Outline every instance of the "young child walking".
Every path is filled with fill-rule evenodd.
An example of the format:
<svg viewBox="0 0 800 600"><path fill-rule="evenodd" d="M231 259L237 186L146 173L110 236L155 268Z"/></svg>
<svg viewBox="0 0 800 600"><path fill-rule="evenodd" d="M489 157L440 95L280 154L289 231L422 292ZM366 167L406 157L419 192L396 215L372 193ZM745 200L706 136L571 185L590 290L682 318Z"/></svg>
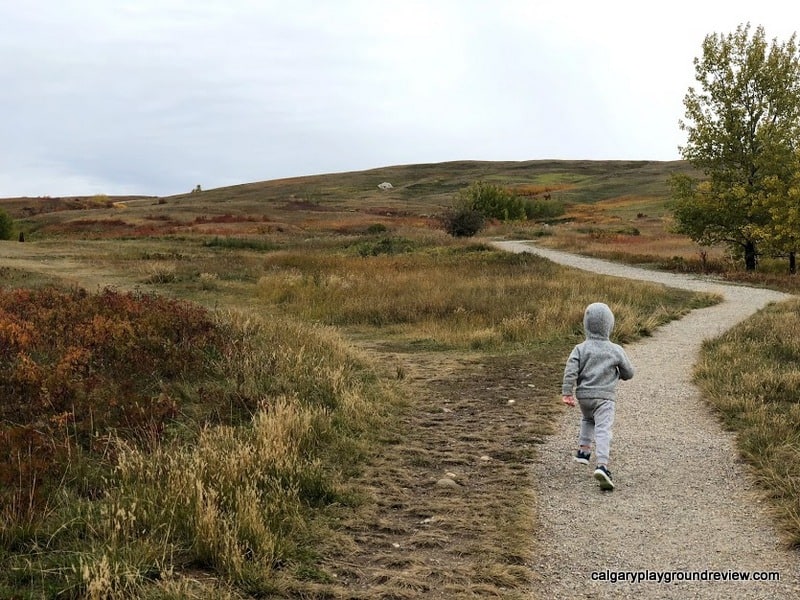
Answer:
<svg viewBox="0 0 800 600"><path fill-rule="evenodd" d="M585 310L583 323L586 337L585 341L575 346L567 359L562 386L562 402L571 406L579 405L582 415L579 436L579 446L574 461L589 466L591 454L591 445L594 440L596 453L596 468L593 475L603 490L614 490L614 484L608 467L610 447L615 410L615 395L618 379L627 380L633 377L634 369L623 349L609 339L615 321L613 313L605 303L591 303Z"/></svg>

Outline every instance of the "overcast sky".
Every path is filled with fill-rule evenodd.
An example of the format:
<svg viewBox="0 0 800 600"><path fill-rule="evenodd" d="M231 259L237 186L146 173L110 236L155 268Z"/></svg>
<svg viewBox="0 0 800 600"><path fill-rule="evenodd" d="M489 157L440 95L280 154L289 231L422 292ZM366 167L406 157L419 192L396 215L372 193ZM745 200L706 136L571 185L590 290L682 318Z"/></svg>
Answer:
<svg viewBox="0 0 800 600"><path fill-rule="evenodd" d="M0 0L0 197L23 195L147 194L164 195L277 178L447 160L616 159L676 160L686 136L678 128L687 88L694 83L693 59L701 54L701 43L708 33L732 33L739 24L764 25L768 39L787 40L800 26L800 4L783 0L667 1L465 0Z"/></svg>

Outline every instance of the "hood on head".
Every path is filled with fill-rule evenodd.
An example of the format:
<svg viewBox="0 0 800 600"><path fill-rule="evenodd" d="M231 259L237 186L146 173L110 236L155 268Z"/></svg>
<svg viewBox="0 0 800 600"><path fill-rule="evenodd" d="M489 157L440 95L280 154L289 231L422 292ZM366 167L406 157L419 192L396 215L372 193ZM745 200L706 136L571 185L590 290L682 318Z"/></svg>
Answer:
<svg viewBox="0 0 800 600"><path fill-rule="evenodd" d="M600 339L608 339L613 329L615 321L613 313L605 303L591 303L586 309L584 315L584 330L587 338Z"/></svg>

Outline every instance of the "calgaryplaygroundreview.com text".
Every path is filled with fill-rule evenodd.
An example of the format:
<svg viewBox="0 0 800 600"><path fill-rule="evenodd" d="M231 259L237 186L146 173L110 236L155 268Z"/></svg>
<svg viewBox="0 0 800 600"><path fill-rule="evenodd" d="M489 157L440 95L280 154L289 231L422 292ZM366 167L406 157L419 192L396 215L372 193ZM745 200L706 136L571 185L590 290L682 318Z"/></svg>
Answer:
<svg viewBox="0 0 800 600"><path fill-rule="evenodd" d="M736 582L759 581L778 582L781 578L780 573L775 571L739 571L735 570L719 571L708 570L696 571L659 571L655 570L629 571L619 571L607 569L602 571L595 571L591 573L591 580L612 583L612 584L623 583L635 584L640 583L657 583L668 584L680 582Z"/></svg>

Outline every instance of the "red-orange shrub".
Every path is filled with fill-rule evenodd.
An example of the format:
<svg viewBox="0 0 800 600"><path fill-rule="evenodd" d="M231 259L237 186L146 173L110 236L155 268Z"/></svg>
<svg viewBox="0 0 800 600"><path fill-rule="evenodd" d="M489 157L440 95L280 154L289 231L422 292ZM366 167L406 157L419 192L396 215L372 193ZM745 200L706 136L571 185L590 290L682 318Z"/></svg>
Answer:
<svg viewBox="0 0 800 600"><path fill-rule="evenodd" d="M209 314L201 307L184 302L135 293L121 293L108 289L96 295L79 289L69 291L49 289L0 291L0 471L0 504L15 512L30 511L43 503L48 485L64 477L74 452L90 453L105 450L104 442L112 432L137 441L154 441L161 433L166 422L177 414L177 406L163 384L185 377L202 377L210 355L220 350L221 339Z"/></svg>

